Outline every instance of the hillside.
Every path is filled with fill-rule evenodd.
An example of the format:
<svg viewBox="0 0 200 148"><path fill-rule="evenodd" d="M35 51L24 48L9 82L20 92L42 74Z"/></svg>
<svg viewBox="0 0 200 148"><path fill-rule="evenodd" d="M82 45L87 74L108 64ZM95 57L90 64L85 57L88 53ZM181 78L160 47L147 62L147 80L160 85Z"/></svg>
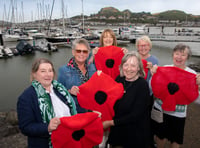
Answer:
<svg viewBox="0 0 200 148"><path fill-rule="evenodd" d="M130 20L128 21L147 21L145 22L158 20L179 20L180 22L183 21L200 21L200 16L192 15L193 14L188 14L183 11L177 10L170 10L163 12L158 13L156 14L152 14L149 12L132 12L128 9L121 11L113 7L104 7L106 8L102 8L97 14L93 14L89 16L92 18L98 18L105 17L105 19L108 19L110 17L116 17L118 20L118 22L120 18L122 20L125 18Z"/></svg>
<svg viewBox="0 0 200 148"><path fill-rule="evenodd" d="M200 18L200 16L195 16L191 14L187 14L183 11L175 10L171 10L163 12L153 15L155 16L160 20L176 20L185 21L186 19L192 21L196 19L196 18Z"/></svg>

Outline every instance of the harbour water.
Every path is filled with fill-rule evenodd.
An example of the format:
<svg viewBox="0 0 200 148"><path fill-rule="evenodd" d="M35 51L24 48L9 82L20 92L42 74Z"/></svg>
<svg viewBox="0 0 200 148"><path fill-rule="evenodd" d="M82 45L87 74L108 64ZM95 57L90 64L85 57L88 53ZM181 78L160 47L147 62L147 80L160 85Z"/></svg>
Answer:
<svg viewBox="0 0 200 148"><path fill-rule="evenodd" d="M0 59L0 111L5 111L16 108L16 104L18 97L23 91L26 88L30 85L30 73L32 62L37 58L38 58L42 57L47 58L53 62L56 71L58 71L58 69L61 65L66 64L72 55L71 53L71 49L67 47L60 47L58 51L56 52L48 53L44 53L40 51L36 51L35 54L20 56L14 56L10 58L8 58ZM176 44L179 44L176 42L169 42L157 41L153 41L153 47L151 51L151 54L157 56L159 59L160 65L171 64L172 64L172 59L171 57L172 51ZM200 55L200 42L185 42L185 44L189 45L191 48L193 52L197 52ZM188 64L191 64L196 63L200 61L200 56L192 56L189 60ZM125 45L121 45L121 47L125 47L126 48L130 51L132 50L136 50L135 45L136 44L130 43ZM150 32L156 33L160 33L160 28L158 27L151 27ZM175 28L173 27L166 27L163 32L172 33L174 33L173 32ZM17 43L6 43L6 46L12 47L16 46ZM200 28L192 28L196 31L200 31Z"/></svg>
<svg viewBox="0 0 200 148"><path fill-rule="evenodd" d="M56 52L48 53L44 53L36 50L35 54L30 55L18 56L14 56L10 58L4 59L0 59L0 111L5 111L16 108L16 104L18 96L22 93L24 89L28 87L30 84L30 75L31 65L34 60L41 57L47 58L53 62L54 64L55 70L57 71L60 66L68 62L69 58L72 56L71 51L71 49L66 47L62 47ZM169 43L164 46L160 43L153 43L153 47L151 51L151 54L156 56L158 57L160 61L160 65L171 64L172 60L171 56L172 50L171 43ZM129 50L136 50L135 45L135 44L130 43L125 46L126 45L123 46ZM200 57L193 57L189 60L188 64L193 63L200 61ZM193 46L197 46L198 48L200 47L198 43L195 44L197 45L191 45ZM188 43L189 46L192 43Z"/></svg>

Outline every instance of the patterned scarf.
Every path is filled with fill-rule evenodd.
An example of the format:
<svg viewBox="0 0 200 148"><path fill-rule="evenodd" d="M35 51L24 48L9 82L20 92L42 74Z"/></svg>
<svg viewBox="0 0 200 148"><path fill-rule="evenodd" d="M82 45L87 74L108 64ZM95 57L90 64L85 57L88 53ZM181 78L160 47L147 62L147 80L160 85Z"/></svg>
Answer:
<svg viewBox="0 0 200 148"><path fill-rule="evenodd" d="M53 107L50 96L49 95L46 91L44 87L39 82L34 80L33 82L32 80L32 85L34 88L37 94L39 105L40 110L41 112L42 118L44 123L49 123L51 119L55 117L55 113L54 112ZM53 80L52 83L53 87L61 94L65 97L68 103L69 104L67 104L70 110L71 115L73 115L77 114L76 108L73 99L69 93L63 85L59 83L55 80ZM52 147L51 140L50 138L49 141L49 147Z"/></svg>
<svg viewBox="0 0 200 148"><path fill-rule="evenodd" d="M73 56L69 61L67 65L72 67L76 68L77 71L81 80L81 84L82 84L88 81L89 79L89 75L87 67L87 59L85 63L86 70L86 74L84 75L78 67L77 62L76 64L75 59Z"/></svg>

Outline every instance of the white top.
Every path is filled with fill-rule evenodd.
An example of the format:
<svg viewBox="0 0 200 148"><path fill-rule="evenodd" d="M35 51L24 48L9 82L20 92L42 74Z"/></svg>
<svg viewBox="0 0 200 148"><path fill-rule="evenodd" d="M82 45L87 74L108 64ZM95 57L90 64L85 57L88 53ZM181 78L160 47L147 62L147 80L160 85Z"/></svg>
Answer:
<svg viewBox="0 0 200 148"><path fill-rule="evenodd" d="M53 87L51 84L51 91L50 93L48 92L50 94L52 103L53 105L54 112L56 116L56 117L71 116L70 110L68 106L61 100L58 98L58 97L55 93L53 89Z"/></svg>
<svg viewBox="0 0 200 148"><path fill-rule="evenodd" d="M181 110L182 111L177 112L179 111L164 111L163 109L163 112L169 115L182 118L185 117L186 117L187 109L187 105L181 105L181 107L179 108L176 106L176 108L177 108ZM159 101L155 101L154 103L154 107L155 107L160 110L162 110L161 105L159 102L163 102L160 100ZM192 73L196 74L196 72L190 68L188 67L187 67L183 70L185 70ZM197 103L200 102L200 101L197 100L200 100L200 95L199 95L195 102ZM164 65L167 66L175 66L173 65Z"/></svg>

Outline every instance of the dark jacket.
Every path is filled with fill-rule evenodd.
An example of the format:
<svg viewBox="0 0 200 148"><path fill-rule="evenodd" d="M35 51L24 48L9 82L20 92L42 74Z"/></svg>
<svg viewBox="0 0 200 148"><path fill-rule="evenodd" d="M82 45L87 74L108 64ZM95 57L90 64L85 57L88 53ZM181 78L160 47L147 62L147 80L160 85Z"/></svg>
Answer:
<svg viewBox="0 0 200 148"><path fill-rule="evenodd" d="M17 110L19 123L19 127L21 131L24 135L28 136L28 147L31 148L48 148L49 146L49 138L50 136L48 130L48 123L43 123L42 118L39 107L37 95L35 89L31 86L30 86L22 93L18 99L17 106ZM54 90L55 94L65 103L66 100L65 99L55 88Z"/></svg>
<svg viewBox="0 0 200 148"><path fill-rule="evenodd" d="M110 144L114 146L119 145L117 146L122 146L125 148L144 148L148 147L150 119L149 112L149 103L150 99L149 92L149 88L147 83L144 78L139 78L136 80L132 82L127 82L124 77L117 77L116 81L125 85L125 89L126 93L124 94L122 98L117 101L114 106L115 115L113 119L115 125L111 127L109 138L108 140Z"/></svg>

